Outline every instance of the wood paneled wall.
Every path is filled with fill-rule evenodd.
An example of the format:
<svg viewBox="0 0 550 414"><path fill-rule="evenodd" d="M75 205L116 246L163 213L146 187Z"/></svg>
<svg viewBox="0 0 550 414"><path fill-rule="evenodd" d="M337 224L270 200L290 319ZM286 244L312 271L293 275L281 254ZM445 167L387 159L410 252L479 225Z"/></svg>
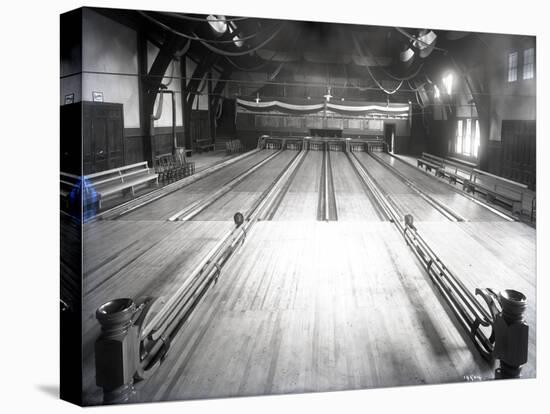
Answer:
<svg viewBox="0 0 550 414"><path fill-rule="evenodd" d="M501 130L502 135L500 157L500 175L506 178L526 184L533 190L536 186L536 121L522 120L503 120Z"/></svg>

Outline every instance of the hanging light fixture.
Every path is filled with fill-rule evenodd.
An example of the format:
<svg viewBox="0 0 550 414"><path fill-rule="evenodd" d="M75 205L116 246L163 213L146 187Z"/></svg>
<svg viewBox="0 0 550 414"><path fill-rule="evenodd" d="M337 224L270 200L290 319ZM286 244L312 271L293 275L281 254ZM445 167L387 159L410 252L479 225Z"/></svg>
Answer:
<svg viewBox="0 0 550 414"><path fill-rule="evenodd" d="M244 43L238 35L234 35L232 39L235 45L240 48L241 47L242 47ZM233 34L236 29L236 24L233 22L229 22L228 29L231 34Z"/></svg>
<svg viewBox="0 0 550 414"><path fill-rule="evenodd" d="M414 52L409 46L407 49L401 52L399 56L399 60L404 63L409 63L411 62L413 57L414 57Z"/></svg>
<svg viewBox="0 0 550 414"><path fill-rule="evenodd" d="M226 32L228 27L225 16L221 15L208 15L206 19L208 23L214 32L218 35L220 35Z"/></svg>
<svg viewBox="0 0 550 414"><path fill-rule="evenodd" d="M327 102L331 101L330 100L333 96L331 94L331 88L329 85L327 88L327 94L323 95Z"/></svg>
<svg viewBox="0 0 550 414"><path fill-rule="evenodd" d="M424 29L420 31L417 40L413 41L413 46L419 50L419 54L421 58L425 58L429 56L433 50L437 39L437 35L431 30Z"/></svg>

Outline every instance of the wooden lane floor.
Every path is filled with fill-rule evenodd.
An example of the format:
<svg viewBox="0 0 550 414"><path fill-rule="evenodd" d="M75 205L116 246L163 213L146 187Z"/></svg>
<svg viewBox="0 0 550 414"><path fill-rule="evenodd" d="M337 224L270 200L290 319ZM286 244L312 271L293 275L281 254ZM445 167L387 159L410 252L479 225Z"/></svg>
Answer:
<svg viewBox="0 0 550 414"><path fill-rule="evenodd" d="M122 297L137 298L141 296L158 296L169 295L179 287L208 252L234 224L230 221L226 222L175 222L112 220L105 220L86 224L83 229L83 248L85 253L83 257L83 340L84 400L91 405L101 403L101 391L95 385L95 375L93 347L100 330L95 317L95 311L101 304L113 299Z"/></svg>
<svg viewBox="0 0 550 414"><path fill-rule="evenodd" d="M320 191L320 187L323 159L323 151L316 151L310 150L306 155L286 193L273 217L273 220L316 220L318 214Z"/></svg>
<svg viewBox="0 0 550 414"><path fill-rule="evenodd" d="M141 390L140 399L146 401L305 392L462 381L471 378L493 379L494 368L481 359L468 338L457 326L426 275L392 224L388 223L293 221L267 221L258 223L240 252L223 271L218 282L205 297L175 342L164 364ZM494 275L484 274L483 285L495 285Z"/></svg>
<svg viewBox="0 0 550 414"><path fill-rule="evenodd" d="M378 162L367 153L363 152L355 153L359 161L379 186L386 196L394 202L398 209L403 214L412 214L416 220L425 221L447 221L449 220L433 207L423 198L389 170Z"/></svg>
<svg viewBox="0 0 550 414"><path fill-rule="evenodd" d="M425 189L427 193L451 208L463 217L470 221L502 221L506 219L477 204L453 189L450 185L434 177L433 175L424 173L423 171L386 153L378 152L375 155L407 176L411 181Z"/></svg>
<svg viewBox="0 0 550 414"><path fill-rule="evenodd" d="M121 217L120 220L166 220L174 214L189 205L213 192L249 168L276 152L275 150L264 150L238 161L215 172L195 182L157 200Z"/></svg>
<svg viewBox="0 0 550 414"><path fill-rule="evenodd" d="M423 237L448 268L461 279L472 293L477 287L492 288L498 291L505 289L513 289L522 292L527 298L526 320L530 328L529 361L522 370L523 377L535 377L536 354L536 233L534 229L520 222L501 222L428 223L424 221L416 224Z"/></svg>
<svg viewBox="0 0 550 414"><path fill-rule="evenodd" d="M380 212L376 207L376 202L357 174L345 153L337 151L330 153L332 168L332 172L338 219L340 221L379 221L384 219Z"/></svg>
<svg viewBox="0 0 550 414"><path fill-rule="evenodd" d="M236 212L247 213L254 203L261 195L263 191L267 188L298 154L298 151L285 150L281 153L241 182L235 187L203 211L196 216L193 220L203 221L210 220L232 220L233 216Z"/></svg>

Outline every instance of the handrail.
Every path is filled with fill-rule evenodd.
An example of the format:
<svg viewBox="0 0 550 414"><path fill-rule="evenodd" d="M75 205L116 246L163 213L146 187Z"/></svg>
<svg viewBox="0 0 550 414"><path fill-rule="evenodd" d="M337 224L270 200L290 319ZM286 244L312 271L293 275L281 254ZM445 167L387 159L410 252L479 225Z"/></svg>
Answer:
<svg viewBox="0 0 550 414"><path fill-rule="evenodd" d="M392 204L390 200L384 196L381 190L361 163L357 162L363 172L369 179L366 183L371 189L377 200L383 207L417 258L424 267L433 283L438 289L461 325L466 329L474 344L484 358L491 360L494 347L495 337L493 333L488 336L480 329L484 327L493 329L495 315L489 313L460 280L449 270L421 236L415 226L412 215L406 214L402 220L397 210ZM476 293L481 295L490 307L494 301L491 294L476 290ZM356 158L356 154L350 154L351 159Z"/></svg>
<svg viewBox="0 0 550 414"><path fill-rule="evenodd" d="M174 214L167 220L171 221L184 221L189 220L198 214L217 200L227 193L233 188L257 170L277 156L283 151L279 150L246 170L234 178L212 194L205 198L201 199L189 206L188 206Z"/></svg>
<svg viewBox="0 0 550 414"><path fill-rule="evenodd" d="M458 221L461 222L467 220L461 215L439 200L423 191L422 189L395 168L382 161L380 158L372 153L368 154L380 164L386 168L400 179L403 183L409 187L435 209L449 220L454 222Z"/></svg>
<svg viewBox="0 0 550 414"><path fill-rule="evenodd" d="M170 343L175 340L183 325L208 289L218 278L223 267L245 240L246 236L253 230L253 226L276 198L278 193L308 151L302 150L288 164L255 202L245 217L240 212L234 215L236 227L227 233L209 252L181 286L168 300L163 302L159 299L148 298L140 302L129 299L116 299L105 304L98 308L96 315L102 327L102 334L96 342L96 383L103 388L105 402L122 402L131 399L134 377L138 380L144 380L150 377L162 363L170 347ZM121 347L123 353L113 357L112 341L133 342L132 347ZM119 379L114 386L112 377Z"/></svg>

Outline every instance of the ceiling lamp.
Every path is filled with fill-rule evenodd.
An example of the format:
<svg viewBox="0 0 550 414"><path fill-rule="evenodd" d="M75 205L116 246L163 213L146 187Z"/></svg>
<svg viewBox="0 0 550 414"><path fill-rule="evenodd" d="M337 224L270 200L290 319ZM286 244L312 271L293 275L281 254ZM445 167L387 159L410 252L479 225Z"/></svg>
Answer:
<svg viewBox="0 0 550 414"><path fill-rule="evenodd" d="M226 32L228 26L224 15L208 15L206 19L208 23L212 29L216 34L220 35Z"/></svg>
<svg viewBox="0 0 550 414"><path fill-rule="evenodd" d="M327 89L327 94L323 95L323 96L326 100L328 103L330 100L333 96L331 94L331 89L329 86Z"/></svg>
<svg viewBox="0 0 550 414"><path fill-rule="evenodd" d="M410 47L405 50L401 52L399 56L399 60L404 63L408 63L413 59L414 55L414 52Z"/></svg>
<svg viewBox="0 0 550 414"><path fill-rule="evenodd" d="M241 47L242 47L244 43L243 42L240 38L239 36L234 36L232 40L233 40L235 45L240 48Z"/></svg>
<svg viewBox="0 0 550 414"><path fill-rule="evenodd" d="M240 48L241 47L242 47L244 43L238 35L234 35L232 39L235 45ZM229 32L232 34L236 28L236 26L234 22L230 22L228 28Z"/></svg>
<svg viewBox="0 0 550 414"><path fill-rule="evenodd" d="M431 30L421 30L416 40L413 42L413 46L420 50L419 54L421 58L425 58L429 56L433 50L435 46L437 35Z"/></svg>

